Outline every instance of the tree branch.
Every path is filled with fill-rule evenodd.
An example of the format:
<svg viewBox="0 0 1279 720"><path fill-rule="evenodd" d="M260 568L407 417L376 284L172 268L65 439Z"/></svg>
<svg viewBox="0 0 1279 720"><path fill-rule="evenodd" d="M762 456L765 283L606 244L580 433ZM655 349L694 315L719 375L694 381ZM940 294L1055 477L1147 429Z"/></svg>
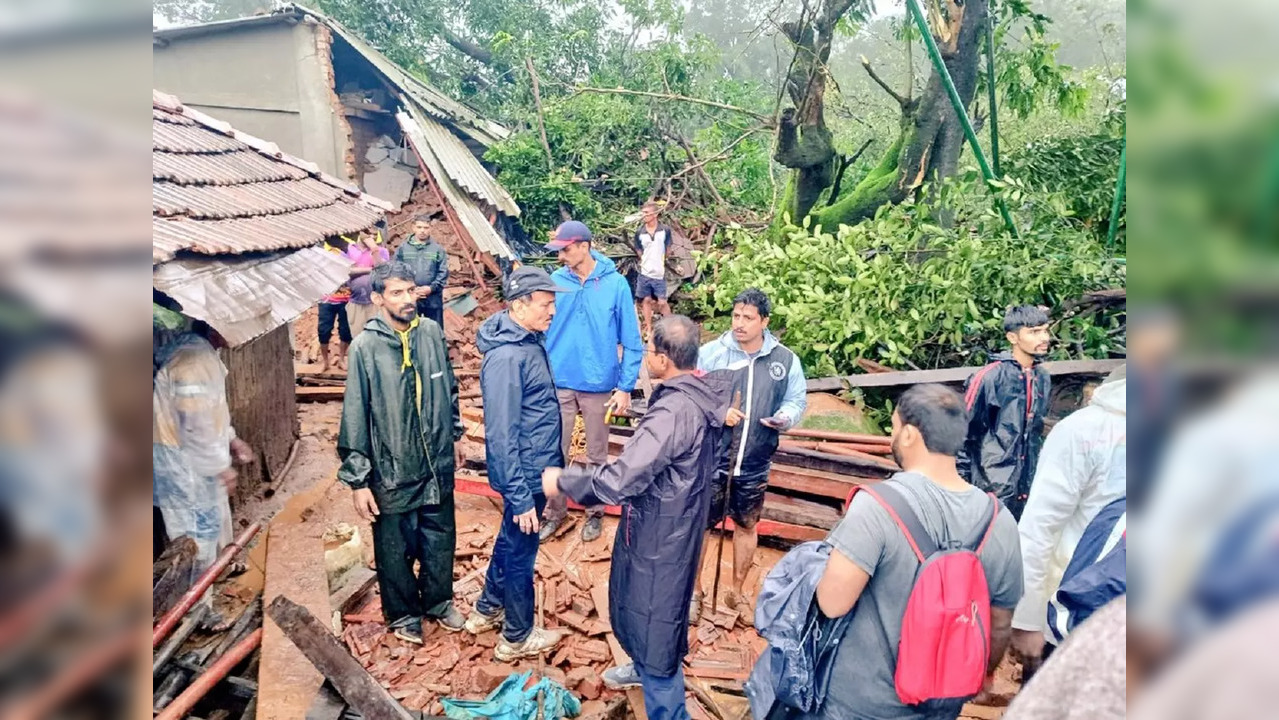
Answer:
<svg viewBox="0 0 1279 720"><path fill-rule="evenodd" d="M486 65L494 66L495 62L492 52L476 43L462 38L452 32L446 27L441 26L440 33L445 42L460 52Z"/></svg>
<svg viewBox="0 0 1279 720"><path fill-rule="evenodd" d="M904 97L891 88L888 83L881 78L873 69L869 60L864 55L860 57L861 64L871 79L893 98L903 109L911 102L908 98Z"/></svg>
<svg viewBox="0 0 1279 720"><path fill-rule="evenodd" d="M733 148L751 135L766 130L766 128L762 127L751 128L728 144L718 152L713 155L699 161L692 165L688 165L672 175L670 179L675 179L693 171L698 171L707 164L721 159L728 155Z"/></svg>
<svg viewBox="0 0 1279 720"><path fill-rule="evenodd" d="M584 86L572 86L564 85L572 90L575 94L588 93L626 95L645 97L662 100L686 102L744 114L757 119L767 127L772 127L774 118L743 108L714 101L675 94L659 93L618 88L604 88Z"/></svg>
<svg viewBox="0 0 1279 720"><path fill-rule="evenodd" d="M541 142L545 152L549 171L554 173L554 166L552 153L545 128L543 109L540 94L539 78L531 57L527 56L525 60L526 67L530 75L533 95L534 99Z"/></svg>

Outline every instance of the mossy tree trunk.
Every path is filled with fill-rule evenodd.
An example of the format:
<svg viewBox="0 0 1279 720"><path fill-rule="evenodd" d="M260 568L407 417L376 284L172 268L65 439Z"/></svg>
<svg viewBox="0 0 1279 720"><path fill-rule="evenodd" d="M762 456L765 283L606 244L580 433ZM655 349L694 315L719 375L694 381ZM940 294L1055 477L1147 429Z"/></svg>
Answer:
<svg viewBox="0 0 1279 720"><path fill-rule="evenodd" d="M796 225L805 218L828 229L870 218L882 205L902 202L926 183L954 175L965 140L962 129L939 75L933 69L920 97L897 94L871 74L899 103L902 113L899 135L869 174L835 198L823 197L833 181L838 158L823 117L826 65L835 24L853 3L845 0L826 0L821 13L804 23L785 23L782 29L798 49L786 86L794 107L784 109L780 121L776 161L793 170L779 214L786 213ZM980 39L989 8L988 0L923 0L935 40L965 108L970 106L975 94L980 63Z"/></svg>

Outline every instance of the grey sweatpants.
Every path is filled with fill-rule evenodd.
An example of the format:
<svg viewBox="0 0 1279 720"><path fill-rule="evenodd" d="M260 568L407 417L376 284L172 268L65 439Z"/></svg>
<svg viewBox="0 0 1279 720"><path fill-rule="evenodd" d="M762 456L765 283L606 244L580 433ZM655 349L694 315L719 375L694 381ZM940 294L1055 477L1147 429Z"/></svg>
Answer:
<svg viewBox="0 0 1279 720"><path fill-rule="evenodd" d="M567 463L576 415L581 414L585 427L588 462L593 465L606 463L608 454L608 427L605 422L606 408L611 393L591 393L560 389L557 394L559 400L562 424L562 450ZM562 521L567 512L567 499L563 494L548 500L543 520L548 523ZM598 517L604 514L604 506L598 505L587 508L588 516Z"/></svg>

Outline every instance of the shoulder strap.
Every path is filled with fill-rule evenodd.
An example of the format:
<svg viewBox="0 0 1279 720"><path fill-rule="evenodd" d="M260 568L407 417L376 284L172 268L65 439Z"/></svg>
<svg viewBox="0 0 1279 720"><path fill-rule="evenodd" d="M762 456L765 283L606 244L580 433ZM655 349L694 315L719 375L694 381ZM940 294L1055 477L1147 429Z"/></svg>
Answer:
<svg viewBox="0 0 1279 720"><path fill-rule="evenodd" d="M883 482L876 484L875 490L862 484L854 488L854 495L858 490L868 493L884 508L905 536L912 549L921 563L938 551L938 546L926 529L902 493L891 485Z"/></svg>
<svg viewBox="0 0 1279 720"><path fill-rule="evenodd" d="M979 527L975 536L968 546L975 547L974 553L980 554L993 531L1000 510L1001 504L997 497L992 493L988 492L992 507L991 518L984 528Z"/></svg>

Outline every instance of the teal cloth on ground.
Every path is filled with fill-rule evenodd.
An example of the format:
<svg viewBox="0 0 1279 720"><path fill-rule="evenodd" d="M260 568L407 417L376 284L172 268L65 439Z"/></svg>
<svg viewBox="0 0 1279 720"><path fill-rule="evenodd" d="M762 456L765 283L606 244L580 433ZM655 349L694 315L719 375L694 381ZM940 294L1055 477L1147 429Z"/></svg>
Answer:
<svg viewBox="0 0 1279 720"><path fill-rule="evenodd" d="M537 697L539 690L544 693L543 708L545 720L556 720L578 716L581 711L581 703L570 691L555 681L545 677L528 689L524 688L532 674L532 670L508 676L484 701L471 701L446 698L441 701L446 716L455 720L476 720L480 719L503 720L536 720L538 706Z"/></svg>

